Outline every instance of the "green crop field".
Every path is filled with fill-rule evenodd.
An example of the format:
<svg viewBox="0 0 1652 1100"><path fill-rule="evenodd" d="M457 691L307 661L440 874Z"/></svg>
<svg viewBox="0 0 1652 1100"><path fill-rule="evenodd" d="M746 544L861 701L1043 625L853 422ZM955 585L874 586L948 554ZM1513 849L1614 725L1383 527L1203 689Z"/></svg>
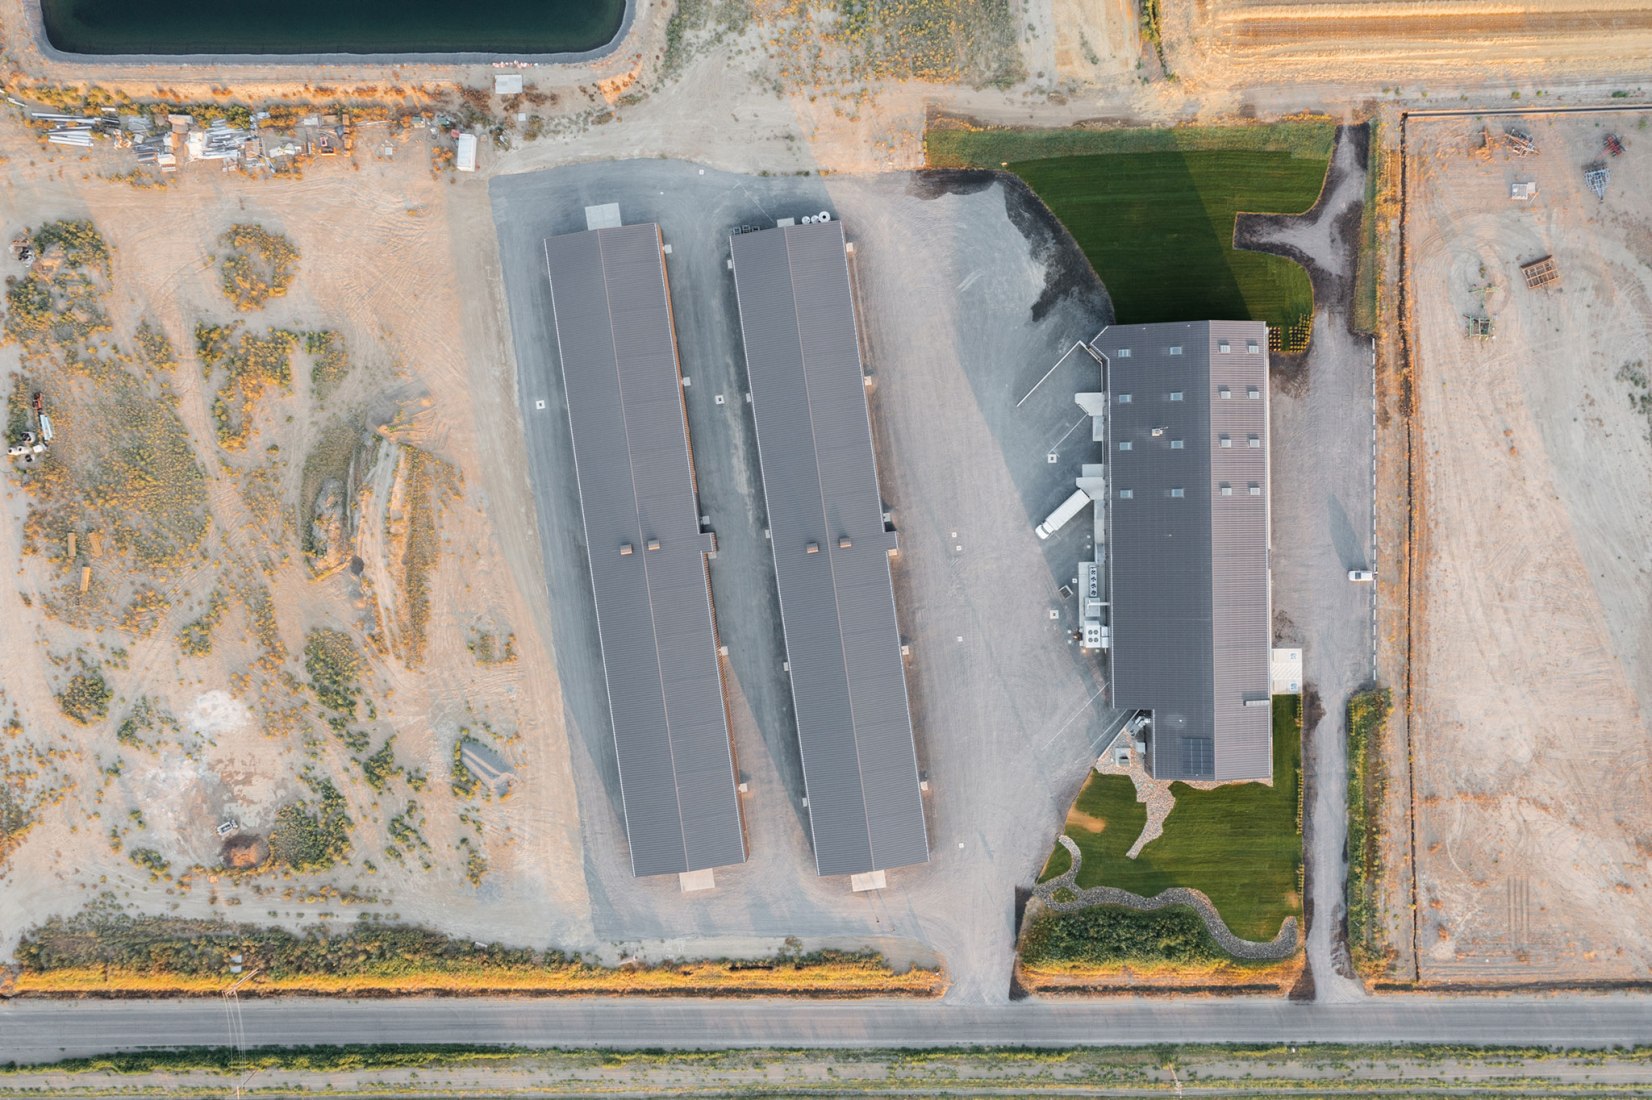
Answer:
<svg viewBox="0 0 1652 1100"><path fill-rule="evenodd" d="M1335 127L1328 120L1220 128L1194 127L1156 130L1048 131L935 129L926 134L926 158L931 167L1006 168L1025 181L1071 233L1108 289L1120 324L1206 319L1261 320L1286 331L1312 317L1313 296L1307 273L1290 259L1232 248L1236 213L1301 213L1316 203L1329 161Z"/></svg>
<svg viewBox="0 0 1652 1100"><path fill-rule="evenodd" d="M1273 787L1255 783L1225 785L1205 792L1181 783L1171 784L1176 803L1159 838L1148 844L1134 861L1126 858L1147 817L1127 776L1091 774L1075 802L1064 829L1084 854L1077 881L1080 887L1108 885L1149 897L1176 885L1204 891L1236 935L1253 940L1271 940L1287 916L1300 916L1299 874L1302 858L1299 812L1300 758L1300 698L1279 696L1273 705ZM1042 881L1067 871L1071 859L1059 844L1041 876Z"/></svg>

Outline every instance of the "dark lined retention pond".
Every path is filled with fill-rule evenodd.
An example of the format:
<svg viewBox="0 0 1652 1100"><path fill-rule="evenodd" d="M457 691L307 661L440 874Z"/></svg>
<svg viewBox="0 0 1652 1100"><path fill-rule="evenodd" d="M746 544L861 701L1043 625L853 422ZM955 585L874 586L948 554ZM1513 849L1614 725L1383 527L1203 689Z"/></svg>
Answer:
<svg viewBox="0 0 1652 1100"><path fill-rule="evenodd" d="M476 6L457 0L267 0L228 4L220 0L41 0L46 34L52 46L65 52L91 54L257 54L368 53L390 54L483 52L516 55L588 51L609 44L622 24L626 0L495 0Z"/></svg>

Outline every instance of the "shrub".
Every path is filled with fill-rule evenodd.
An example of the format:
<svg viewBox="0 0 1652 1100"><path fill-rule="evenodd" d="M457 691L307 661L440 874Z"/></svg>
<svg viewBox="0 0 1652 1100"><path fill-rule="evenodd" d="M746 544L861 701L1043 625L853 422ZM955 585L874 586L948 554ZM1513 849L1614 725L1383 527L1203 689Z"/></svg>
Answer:
<svg viewBox="0 0 1652 1100"><path fill-rule="evenodd" d="M129 851L129 858L134 864L149 871L153 881L166 877L170 874L170 864L158 851L148 848L140 848Z"/></svg>
<svg viewBox="0 0 1652 1100"><path fill-rule="evenodd" d="M285 237L251 224L238 224L230 228L219 240L228 251L220 260L221 285L226 296L243 312L260 308L272 297L284 296L296 274L300 251Z"/></svg>
<svg viewBox="0 0 1652 1100"><path fill-rule="evenodd" d="M1117 906L1101 905L1068 912L1046 912L1032 919L1022 937L1021 960L1029 966L1052 963L1107 965L1126 963L1167 963L1186 964L1225 960L1228 956L1219 948L1199 914L1184 906L1172 906L1146 913Z"/></svg>
<svg viewBox="0 0 1652 1100"><path fill-rule="evenodd" d="M303 871L325 869L346 858L350 850L350 832L353 827L344 798L330 781L307 775L306 779L316 796L315 805L303 799L279 808L269 841L272 858L296 870Z"/></svg>
<svg viewBox="0 0 1652 1100"><path fill-rule="evenodd" d="M64 689L56 698L63 714L81 725L87 725L107 717L113 692L105 679L99 666L83 664L80 670L71 677Z"/></svg>
<svg viewBox="0 0 1652 1100"><path fill-rule="evenodd" d="M371 756L361 762L367 782L375 790L383 790L391 778L401 769L397 767L393 748L394 736L386 740L383 746Z"/></svg>
<svg viewBox="0 0 1652 1100"><path fill-rule="evenodd" d="M186 656L204 656L212 651L213 633L227 606L227 601L221 589L215 589L209 598L207 605L200 616L183 626L178 633L178 643L181 653Z"/></svg>
<svg viewBox="0 0 1652 1100"><path fill-rule="evenodd" d="M1380 819L1386 788L1386 775L1382 767L1380 737L1393 703L1388 689L1376 689L1352 695L1348 704L1348 868L1345 883L1348 943L1357 966L1368 972L1380 968L1393 953L1386 941L1378 912L1381 865Z"/></svg>
<svg viewBox="0 0 1652 1100"><path fill-rule="evenodd" d="M312 688L322 706L340 715L353 716L356 709L359 678L363 668L363 659L348 635L332 628L316 628L308 633L305 649L305 666Z"/></svg>

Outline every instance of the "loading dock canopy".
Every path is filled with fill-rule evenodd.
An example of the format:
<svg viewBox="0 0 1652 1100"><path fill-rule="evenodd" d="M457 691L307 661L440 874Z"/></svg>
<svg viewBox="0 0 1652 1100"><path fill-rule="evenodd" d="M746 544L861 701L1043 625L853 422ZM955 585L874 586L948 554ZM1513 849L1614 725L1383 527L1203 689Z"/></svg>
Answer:
<svg viewBox="0 0 1652 1100"><path fill-rule="evenodd" d="M705 556L713 542L701 529L659 230L652 223L595 230L547 239L545 247L559 357L566 390L575 462L633 871L639 876L692 871L743 862L746 856Z"/></svg>
<svg viewBox="0 0 1652 1100"><path fill-rule="evenodd" d="M821 875L852 875L928 861L927 839L888 556L896 541L884 522L842 228L833 221L739 234L731 240L737 294L817 867Z"/></svg>

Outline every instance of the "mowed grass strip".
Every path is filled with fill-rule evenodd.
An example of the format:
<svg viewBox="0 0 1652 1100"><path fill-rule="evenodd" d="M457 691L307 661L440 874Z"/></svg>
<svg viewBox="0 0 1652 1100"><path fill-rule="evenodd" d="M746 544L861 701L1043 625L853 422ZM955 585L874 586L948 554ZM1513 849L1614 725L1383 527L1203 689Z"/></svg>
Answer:
<svg viewBox="0 0 1652 1100"><path fill-rule="evenodd" d="M1328 120L1239 127L1096 131L1043 131L932 129L926 136L926 156L931 167L1006 168L1025 181L1074 237L1110 293L1119 324L1211 319L1261 320L1282 329L1311 317L1314 299L1307 273L1290 259L1232 248L1235 217L1238 212L1297 214L1318 201L1336 131Z"/></svg>
<svg viewBox="0 0 1652 1100"><path fill-rule="evenodd" d="M1111 885L1149 898L1175 885L1204 891L1236 936L1261 941L1272 939L1287 916L1300 916L1299 874L1302 858L1299 817L1300 753L1300 699L1281 696L1273 704L1273 787L1255 783L1225 785L1212 790L1198 790L1183 783L1171 784L1176 804L1166 822L1163 835L1146 846L1134 861L1125 857L1146 822L1146 807L1138 802L1129 777L1091 773L1070 812L1064 830L1084 854L1077 881L1080 887ZM1071 859L1059 843L1042 877L1064 873Z"/></svg>

